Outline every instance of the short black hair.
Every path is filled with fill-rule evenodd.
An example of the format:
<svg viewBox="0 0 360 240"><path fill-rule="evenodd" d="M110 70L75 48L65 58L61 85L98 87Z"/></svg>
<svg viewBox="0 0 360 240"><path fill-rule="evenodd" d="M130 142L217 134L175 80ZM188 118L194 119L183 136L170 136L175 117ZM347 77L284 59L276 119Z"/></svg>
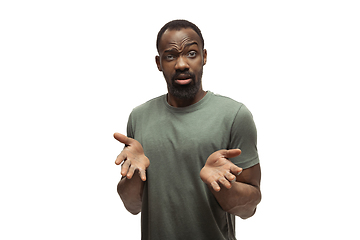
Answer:
<svg viewBox="0 0 360 240"><path fill-rule="evenodd" d="M194 30L197 33L201 40L202 45L202 49L204 49L204 40L200 30L196 25L186 20L181 19L179 20L174 20L169 22L162 27L159 32L157 36L156 46L159 53L159 46L160 40L165 31L169 29L170 30L179 30L183 28L190 28Z"/></svg>

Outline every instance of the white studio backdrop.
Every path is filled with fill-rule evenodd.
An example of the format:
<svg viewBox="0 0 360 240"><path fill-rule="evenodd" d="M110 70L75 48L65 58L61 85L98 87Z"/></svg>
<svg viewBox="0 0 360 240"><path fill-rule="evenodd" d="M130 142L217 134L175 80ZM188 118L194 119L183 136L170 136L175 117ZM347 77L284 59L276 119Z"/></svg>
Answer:
<svg viewBox="0 0 360 240"><path fill-rule="evenodd" d="M188 1L181 2L161 1L13 1L0 2L0 89L1 129L0 172L1 200L0 209L0 239L140 239L140 215L134 216L126 211L116 193L116 185L120 178L120 167L113 163L123 146L111 137L115 131L125 133L128 115L135 106L167 92L165 81L155 65L155 43L157 32L167 22L174 19L186 19L195 23L202 30L208 55L208 63L204 68L203 83L204 89L228 96L247 105L252 112L258 129L258 146L263 174L262 181L263 199L255 216L245 221L237 219L237 239L325 239L330 237L346 239L360 239L356 224L359 213L359 196L356 191L359 180L357 172L359 136L359 97L358 90L360 58L359 5L358 1L224 1L220 2Z"/></svg>

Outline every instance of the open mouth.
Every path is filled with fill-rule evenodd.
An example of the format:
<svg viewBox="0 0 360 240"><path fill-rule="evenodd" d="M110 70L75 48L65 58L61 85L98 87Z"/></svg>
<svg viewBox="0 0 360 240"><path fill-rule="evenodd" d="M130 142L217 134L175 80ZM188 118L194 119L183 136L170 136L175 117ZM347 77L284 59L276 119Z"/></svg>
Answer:
<svg viewBox="0 0 360 240"><path fill-rule="evenodd" d="M193 80L190 78L188 79L176 79L175 82L180 85L184 85L188 84Z"/></svg>
<svg viewBox="0 0 360 240"><path fill-rule="evenodd" d="M174 76L174 78L175 83L176 83L180 85L186 85L192 82L193 78L194 77L190 74L181 74Z"/></svg>

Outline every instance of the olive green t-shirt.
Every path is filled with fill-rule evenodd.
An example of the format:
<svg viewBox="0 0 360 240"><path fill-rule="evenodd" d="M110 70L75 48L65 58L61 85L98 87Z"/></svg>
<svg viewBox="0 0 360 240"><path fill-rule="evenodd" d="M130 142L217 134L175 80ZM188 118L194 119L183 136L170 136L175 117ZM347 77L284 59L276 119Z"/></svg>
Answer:
<svg viewBox="0 0 360 240"><path fill-rule="evenodd" d="M150 159L150 165L147 171L147 180L144 187L141 216L142 228L142 239L161 240L182 240L235 239L235 217L222 209L206 185L200 178L199 174L209 155L218 150L239 148L243 151L240 156L230 159L235 164L244 169L256 165L259 161L256 144L257 140L256 129L252 115L244 105L229 98L215 94L208 91L204 98L195 104L182 108L174 108L167 103L167 95L163 95L147 102L135 108L130 115L128 123L128 136L134 138L142 144L145 155Z"/></svg>

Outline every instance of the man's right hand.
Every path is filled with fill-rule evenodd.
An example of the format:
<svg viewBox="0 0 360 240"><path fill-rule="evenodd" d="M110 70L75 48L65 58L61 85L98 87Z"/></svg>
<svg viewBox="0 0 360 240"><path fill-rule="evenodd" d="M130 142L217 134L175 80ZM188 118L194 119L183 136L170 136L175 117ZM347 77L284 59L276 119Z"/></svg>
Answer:
<svg viewBox="0 0 360 240"><path fill-rule="evenodd" d="M116 166L124 162L121 168L121 175L130 179L133 177L135 171L138 171L142 181L146 181L146 169L149 167L150 163L149 159L145 156L142 145L137 141L122 134L118 133L114 133L114 138L120 142L125 144L125 148L123 150L118 156L115 162Z"/></svg>

